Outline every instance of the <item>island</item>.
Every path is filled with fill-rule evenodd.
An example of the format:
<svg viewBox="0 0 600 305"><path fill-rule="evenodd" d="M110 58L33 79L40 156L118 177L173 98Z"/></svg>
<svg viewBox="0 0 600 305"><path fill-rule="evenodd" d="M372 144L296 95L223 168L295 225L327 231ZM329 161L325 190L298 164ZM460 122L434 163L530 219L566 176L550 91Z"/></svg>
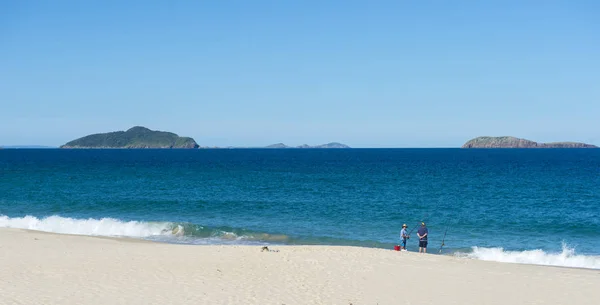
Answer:
<svg viewBox="0 0 600 305"><path fill-rule="evenodd" d="M482 137L478 137L470 140L463 145L462 148L598 148L597 146L589 144L574 142L564 142L544 143L540 143L525 139L508 136L496 137L491 137L486 136Z"/></svg>
<svg viewBox="0 0 600 305"><path fill-rule="evenodd" d="M336 142L332 142L325 144L312 146L310 145L304 144L296 147L288 146L282 143L273 144L266 147L264 148L283 149L281 148L287 149L291 148L306 149L308 148L313 149L345 149L350 148L349 146Z"/></svg>
<svg viewBox="0 0 600 305"><path fill-rule="evenodd" d="M192 149L200 147L191 137L181 137L174 133L161 131L156 131L140 126L136 126L124 131L119 131L89 135L69 142L59 147L65 149L107 148L123 148L130 149L153 148L158 148L167 149L171 148Z"/></svg>

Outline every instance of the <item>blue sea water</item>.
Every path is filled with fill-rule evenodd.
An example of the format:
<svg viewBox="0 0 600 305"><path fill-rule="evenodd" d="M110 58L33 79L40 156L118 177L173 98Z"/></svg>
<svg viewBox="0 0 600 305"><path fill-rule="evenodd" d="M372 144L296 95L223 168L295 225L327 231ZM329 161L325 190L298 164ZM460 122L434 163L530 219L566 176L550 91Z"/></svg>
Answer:
<svg viewBox="0 0 600 305"><path fill-rule="evenodd" d="M390 249L399 242L399 231L403 223L409 224L409 231L425 220L429 229L429 253L438 253L444 239L441 253L479 259L600 269L600 149L481 150L443 149L323 149L131 150L0 149L0 227L12 227L75 234L137 237L164 242L198 244L308 244L349 245ZM417 250L416 229L408 243L408 250Z"/></svg>

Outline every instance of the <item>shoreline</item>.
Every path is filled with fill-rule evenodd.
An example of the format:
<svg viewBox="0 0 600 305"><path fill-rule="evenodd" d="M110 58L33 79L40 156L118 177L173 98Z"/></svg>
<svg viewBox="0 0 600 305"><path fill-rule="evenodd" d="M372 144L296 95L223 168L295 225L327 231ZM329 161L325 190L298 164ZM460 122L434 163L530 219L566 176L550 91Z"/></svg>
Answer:
<svg viewBox="0 0 600 305"><path fill-rule="evenodd" d="M189 243L164 241L148 239L140 237L120 236L92 235L65 233L61 233L30 229L0 227L0 231L5 230L14 230L32 234L36 233L54 235L61 235L77 237L96 238L116 241L120 242L141 243L146 243L166 245L191 246L208 247L214 246L233 247L260 247L264 246L273 247L330 247L334 248L343 247L363 249L373 249L387 251L398 252L388 248L353 245L313 244L281 244L264 242L264 244L239 244L235 243L209 244L197 244ZM588 270L595 271L600 271L600 269L588 267L568 266L536 263L518 262L508 262L493 260L488 260L463 256L452 254L440 254L435 252L435 248L432 247L430 252L426 253L428 255L452 258L463 260L469 260L493 263L522 265L574 269ZM401 251L399 252L413 253L419 254L418 250ZM588 254L579 254L577 255L597 257L596 255ZM511 251L508 252L513 252L536 251L535 250Z"/></svg>
<svg viewBox="0 0 600 305"><path fill-rule="evenodd" d="M9 304L187 304L191 303L214 304L387 304L518 304L544 303L595 304L599 297L600 274L599 270L494 262L440 255L346 246L269 246L274 252L261 252L261 246L239 245L203 245L199 247L182 244L170 244L129 238L59 234L32 230L0 228L0 289Z"/></svg>

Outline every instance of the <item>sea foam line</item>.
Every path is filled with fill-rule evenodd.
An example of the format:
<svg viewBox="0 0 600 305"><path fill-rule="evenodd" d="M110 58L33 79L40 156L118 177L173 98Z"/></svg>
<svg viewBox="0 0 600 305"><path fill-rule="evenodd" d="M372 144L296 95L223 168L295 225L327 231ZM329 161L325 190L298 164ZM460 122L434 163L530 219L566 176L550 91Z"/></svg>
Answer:
<svg viewBox="0 0 600 305"><path fill-rule="evenodd" d="M502 248L493 248L473 247L471 253L455 253L456 256L489 261L512 263L543 265L579 268L600 269L600 256L592 256L576 254L575 249L569 247L563 242L561 253L549 253L542 250L510 251L506 251Z"/></svg>
<svg viewBox="0 0 600 305"><path fill-rule="evenodd" d="M112 218L90 219L79 219L59 216L55 215L43 218L38 218L33 216L17 217L8 217L0 214L0 228L16 228L64 234L99 236L113 236L141 238L170 243L209 244L245 244L283 242L288 238L284 235L272 235L264 233L250 233L246 235L242 232L238 234L224 230L207 228L195 225L164 222L124 221Z"/></svg>
<svg viewBox="0 0 600 305"><path fill-rule="evenodd" d="M4 215L0 215L0 227L9 228L16 228L66 234L106 236L147 237L161 235L176 235L183 234L182 230L178 225L174 228L173 224L166 222L159 222L121 221L113 218L91 219L79 219L57 216L50 216L41 219L33 216L17 217L11 218Z"/></svg>

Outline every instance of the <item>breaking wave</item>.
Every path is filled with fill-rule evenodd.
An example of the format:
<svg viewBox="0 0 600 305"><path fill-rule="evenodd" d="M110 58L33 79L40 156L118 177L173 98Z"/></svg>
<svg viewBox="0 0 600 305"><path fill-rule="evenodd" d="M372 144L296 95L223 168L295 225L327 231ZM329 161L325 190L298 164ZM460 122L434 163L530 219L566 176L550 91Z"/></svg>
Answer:
<svg viewBox="0 0 600 305"><path fill-rule="evenodd" d="M10 218L6 216L0 216L0 227L25 229L57 233L82 235L103 236L149 237L150 236L161 235L173 230L172 224L164 222L146 222L130 221L126 222L111 218L93 219L78 219L55 216L51 216L44 218L39 218L32 216Z"/></svg>
<svg viewBox="0 0 600 305"><path fill-rule="evenodd" d="M553 253L549 253L542 250L512 251L506 251L502 248L491 248L473 247L471 253L455 253L455 256L464 257L488 261L495 261L499 262L543 265L567 267L595 269L600 269L600 256L595 256L576 254L575 249L569 247L563 243L561 252Z"/></svg>
<svg viewBox="0 0 600 305"><path fill-rule="evenodd" d="M8 217L0 214L0 227L24 229L56 233L81 235L141 238L163 242L194 244L211 244L234 243L240 244L249 243L287 243L290 238L286 235L271 234L231 228L210 228L188 223L158 222L134 221L124 221L112 218L90 219L82 219L63 217L55 215L43 218L38 218L33 216L17 217Z"/></svg>

